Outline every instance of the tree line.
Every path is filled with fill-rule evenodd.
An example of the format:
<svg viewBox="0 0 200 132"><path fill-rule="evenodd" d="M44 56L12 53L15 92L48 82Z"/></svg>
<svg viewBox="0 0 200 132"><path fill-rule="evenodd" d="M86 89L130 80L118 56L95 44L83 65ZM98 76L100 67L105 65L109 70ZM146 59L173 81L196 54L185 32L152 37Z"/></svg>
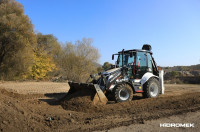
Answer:
<svg viewBox="0 0 200 132"><path fill-rule="evenodd" d="M57 39L54 35L50 34L45 35L41 33L34 33L34 27L31 21L28 16L24 14L24 10L23 5L14 0L0 0L0 80L25 80L29 79L40 80L49 79L55 76L61 75L66 76L68 80L76 81L81 82L85 81L91 73L99 72L97 71L103 69L95 66L101 56L97 48L92 45L93 41L89 38L84 38L73 43L72 42L68 42L64 44L59 43Z"/></svg>

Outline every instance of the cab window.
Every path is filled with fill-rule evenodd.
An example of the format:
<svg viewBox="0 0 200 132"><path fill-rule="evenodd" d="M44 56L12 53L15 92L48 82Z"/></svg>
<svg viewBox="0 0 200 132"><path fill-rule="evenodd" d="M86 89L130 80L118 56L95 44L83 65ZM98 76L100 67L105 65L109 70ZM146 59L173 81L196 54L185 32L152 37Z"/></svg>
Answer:
<svg viewBox="0 0 200 132"><path fill-rule="evenodd" d="M142 78L142 77L147 71L147 66L148 68L147 63L147 57L146 52L137 52L136 61L136 74L135 78L140 78L138 79Z"/></svg>

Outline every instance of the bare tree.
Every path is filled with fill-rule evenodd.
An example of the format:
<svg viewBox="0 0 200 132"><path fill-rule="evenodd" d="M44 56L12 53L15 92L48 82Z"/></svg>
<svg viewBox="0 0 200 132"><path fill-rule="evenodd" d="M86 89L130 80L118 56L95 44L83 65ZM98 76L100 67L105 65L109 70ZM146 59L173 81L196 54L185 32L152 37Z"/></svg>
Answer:
<svg viewBox="0 0 200 132"><path fill-rule="evenodd" d="M60 62L60 66L64 69L65 73L67 76L69 80L78 81L78 82L82 82L86 81L90 74L96 72L97 68L95 67L95 63L97 63L100 56L98 49L92 46L92 39L89 39L83 38L81 41L79 40L75 42L75 44L70 43L72 42L65 44L67 45L63 47L63 51L62 56L59 62Z"/></svg>

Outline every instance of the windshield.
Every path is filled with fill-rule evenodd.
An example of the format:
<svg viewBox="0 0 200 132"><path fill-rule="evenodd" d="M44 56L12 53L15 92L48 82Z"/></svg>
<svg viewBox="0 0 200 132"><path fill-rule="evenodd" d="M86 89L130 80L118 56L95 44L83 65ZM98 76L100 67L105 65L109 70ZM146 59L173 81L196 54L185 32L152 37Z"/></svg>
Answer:
<svg viewBox="0 0 200 132"><path fill-rule="evenodd" d="M130 54L124 54L124 59L123 57L124 65L127 66L129 65L127 64L134 63L134 60L135 56L130 57ZM118 62L119 67L122 67L122 55L119 55L118 57L118 61L119 63Z"/></svg>

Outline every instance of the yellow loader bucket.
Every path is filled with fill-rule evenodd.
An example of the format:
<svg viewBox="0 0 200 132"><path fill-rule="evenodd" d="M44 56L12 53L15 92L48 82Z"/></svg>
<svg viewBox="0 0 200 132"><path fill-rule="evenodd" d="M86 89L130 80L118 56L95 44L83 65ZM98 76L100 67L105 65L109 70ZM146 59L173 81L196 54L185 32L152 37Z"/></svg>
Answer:
<svg viewBox="0 0 200 132"><path fill-rule="evenodd" d="M72 82L68 82L68 83L70 87L70 89L67 95L67 99L75 98L79 97L90 96L93 104L95 105L100 104L101 104L105 105L108 101L107 97L105 95L101 89L100 89L99 85L90 83L80 83Z"/></svg>

